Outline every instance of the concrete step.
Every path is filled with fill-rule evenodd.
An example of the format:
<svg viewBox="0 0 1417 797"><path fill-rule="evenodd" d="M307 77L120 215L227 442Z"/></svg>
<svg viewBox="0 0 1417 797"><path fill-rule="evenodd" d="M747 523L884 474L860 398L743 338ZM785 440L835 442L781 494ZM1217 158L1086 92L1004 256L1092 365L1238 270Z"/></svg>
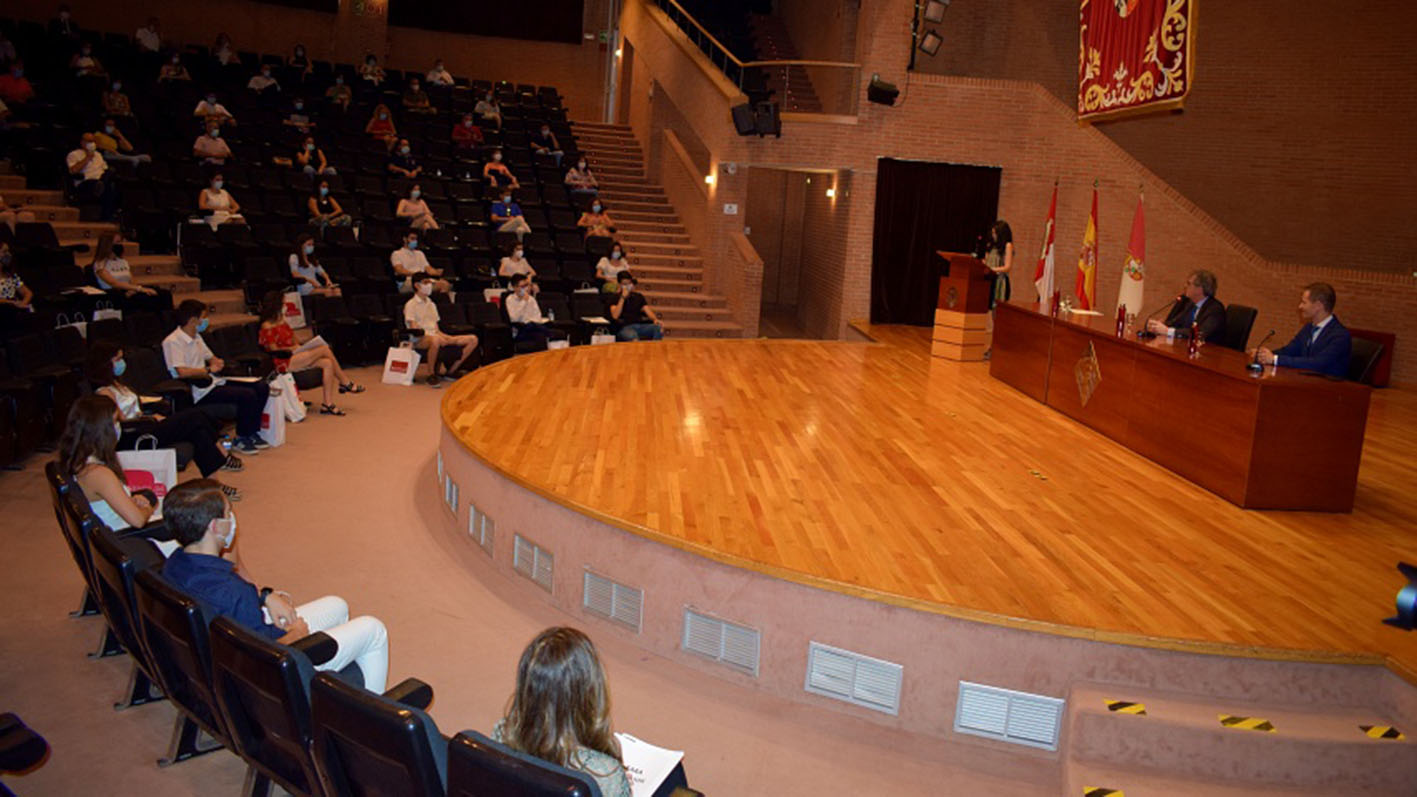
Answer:
<svg viewBox="0 0 1417 797"><path fill-rule="evenodd" d="M662 279L702 282L703 278L703 271L701 267L687 267L643 262L636 257L632 262L631 269L636 277L647 283L656 283Z"/></svg>
<svg viewBox="0 0 1417 797"><path fill-rule="evenodd" d="M591 142L582 148L582 152L586 153L592 161L599 163L614 160L626 160L643 163L643 153L637 145L620 145Z"/></svg>
<svg viewBox="0 0 1417 797"><path fill-rule="evenodd" d="M630 261L636 263L639 268L651 267L658 268L687 268L701 271L703 267L702 257L696 254L688 255L677 255L638 250L634 247L626 246Z"/></svg>
<svg viewBox="0 0 1417 797"><path fill-rule="evenodd" d="M628 125L586 121L572 121L572 131L578 134L582 131L590 133L598 133L610 135L633 135L632 130Z"/></svg>
<svg viewBox="0 0 1417 797"><path fill-rule="evenodd" d="M667 309L671 308L689 310L726 309L726 297L699 292L651 289L644 287L651 282L647 279L641 279L640 286L643 293L654 307Z"/></svg>
<svg viewBox="0 0 1417 797"><path fill-rule="evenodd" d="M172 292L176 301L189 298L200 291L200 278L168 273L140 275L135 274L132 278L133 282L147 287L162 288Z"/></svg>
<svg viewBox="0 0 1417 797"><path fill-rule="evenodd" d="M1063 788L1060 793L1072 797L1090 794L1096 789L1107 790L1096 793L1132 797L1275 797L1331 797L1336 793L1354 797L1386 797L1390 793L1360 789L1345 788L1337 792L1327 788L1308 789L1286 788L1280 789L1258 788L1252 783L1227 782L1221 777L1214 779L1187 779L1126 769L1068 762L1065 767Z"/></svg>
<svg viewBox="0 0 1417 797"><path fill-rule="evenodd" d="M105 233L115 233L119 230L115 224L106 222L59 221L50 224L59 240L90 241L95 241Z"/></svg>
<svg viewBox="0 0 1417 797"><path fill-rule="evenodd" d="M686 277L677 274L672 276L654 276L632 264L630 269L638 279L641 290L647 295L652 294L697 295L705 290L701 277Z"/></svg>
<svg viewBox="0 0 1417 797"><path fill-rule="evenodd" d="M194 296L183 298L196 298L212 307L211 313L225 315L246 315L247 311L243 291L236 289L229 290L212 290L200 291Z"/></svg>
<svg viewBox="0 0 1417 797"><path fill-rule="evenodd" d="M602 187L599 192L600 197L608 203L634 202L658 205L667 205L669 202L662 189L647 185L640 187L627 189Z"/></svg>
<svg viewBox="0 0 1417 797"><path fill-rule="evenodd" d="M699 253L696 247L687 243L663 243L653 240L632 236L621 236L628 252L636 259L642 259L648 256L661 256L675 259L686 258L691 258L697 261L700 260Z"/></svg>
<svg viewBox="0 0 1417 797"><path fill-rule="evenodd" d="M672 207L659 209L622 207L613 210L614 217L617 222L624 221L630 221L656 224L678 224L679 220Z"/></svg>
<svg viewBox="0 0 1417 797"><path fill-rule="evenodd" d="M16 175L15 174L0 174L0 190L8 194L12 190L22 190L26 188L26 178L21 175Z"/></svg>
<svg viewBox="0 0 1417 797"><path fill-rule="evenodd" d="M241 312L229 312L227 313L212 313L208 315L210 326L213 329L259 321L258 317L252 314Z"/></svg>
<svg viewBox="0 0 1417 797"><path fill-rule="evenodd" d="M0 193L3 193L5 201L10 204L62 206L64 202L62 191L53 190L35 190L23 189L23 181L18 189L5 188L0 189Z"/></svg>
<svg viewBox="0 0 1417 797"><path fill-rule="evenodd" d="M732 316L727 307L698 308L669 305L661 306L657 304L651 303L657 313L668 323L677 321L732 322Z"/></svg>
<svg viewBox="0 0 1417 797"><path fill-rule="evenodd" d="M130 243L125 242L125 258L129 263L132 273L136 276L161 275L184 276L180 258L176 255L153 255L129 254L126 248ZM132 243L135 248L137 243Z"/></svg>
<svg viewBox="0 0 1417 797"><path fill-rule="evenodd" d="M679 338L742 338L743 328L736 323L729 321L713 321L671 320L666 319L664 326L666 337Z"/></svg>
<svg viewBox="0 0 1417 797"><path fill-rule="evenodd" d="M658 233L674 235L684 235L685 231L681 223L665 223L634 221L623 221L616 218L616 228L621 234L628 233Z"/></svg>
<svg viewBox="0 0 1417 797"><path fill-rule="evenodd" d="M33 213L37 222L75 222L79 220L79 210L75 207L51 204L36 204L24 204L20 211ZM7 193L4 197L7 203L16 201Z"/></svg>
<svg viewBox="0 0 1417 797"><path fill-rule="evenodd" d="M622 228L618 228L617 238L630 247L642 246L648 244L685 247L693 245L687 234L674 234L654 232L628 231Z"/></svg>
<svg viewBox="0 0 1417 797"><path fill-rule="evenodd" d="M89 238L62 235L56 230L61 246L82 246L87 247L87 251L79 251L74 253L74 258L77 265L86 266L92 262L97 241L97 236ZM137 241L123 241L124 256L132 265L134 257L140 256L140 246Z"/></svg>

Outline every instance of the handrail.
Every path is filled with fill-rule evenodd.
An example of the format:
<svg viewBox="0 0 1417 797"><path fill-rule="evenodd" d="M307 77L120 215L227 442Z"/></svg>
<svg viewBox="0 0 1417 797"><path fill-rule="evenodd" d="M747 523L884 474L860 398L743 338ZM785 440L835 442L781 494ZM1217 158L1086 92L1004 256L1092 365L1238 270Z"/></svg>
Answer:
<svg viewBox="0 0 1417 797"><path fill-rule="evenodd" d="M799 66L820 66L829 67L860 68L863 64L855 62L846 62L811 60L798 60L789 59L781 60L739 62L740 66L745 68L754 67Z"/></svg>
<svg viewBox="0 0 1417 797"><path fill-rule="evenodd" d="M676 0L657 0L671 6L675 9L719 50L721 54L740 69L736 82L742 88L742 70L746 68L762 68L796 66L820 66L825 67L860 68L862 64L855 62L846 62L794 59L759 61L743 61L736 56Z"/></svg>
<svg viewBox="0 0 1417 797"><path fill-rule="evenodd" d="M661 0L673 6L677 10L716 46L720 50L740 68L746 65L739 59L725 46L720 42L695 18L675 0Z"/></svg>

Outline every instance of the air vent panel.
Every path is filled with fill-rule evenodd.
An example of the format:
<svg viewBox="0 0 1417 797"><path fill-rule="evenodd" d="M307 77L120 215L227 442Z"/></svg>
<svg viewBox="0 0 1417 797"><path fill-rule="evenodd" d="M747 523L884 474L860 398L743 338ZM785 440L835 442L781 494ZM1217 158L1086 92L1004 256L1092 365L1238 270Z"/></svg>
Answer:
<svg viewBox="0 0 1417 797"><path fill-rule="evenodd" d="M903 667L898 664L816 642L810 642L805 690L811 692L893 715L898 715L900 696L903 680Z"/></svg>
<svg viewBox="0 0 1417 797"><path fill-rule="evenodd" d="M684 650L720 663L755 677L758 675L761 634L758 630L730 622L686 608L681 646Z"/></svg>
<svg viewBox="0 0 1417 797"><path fill-rule="evenodd" d="M1056 750L1065 703L1063 699L961 681L954 726L956 731L1012 743L1049 750Z"/></svg>
<svg viewBox="0 0 1417 797"><path fill-rule="evenodd" d="M583 606L588 611L627 626L637 632L641 631L643 595L641 590L622 584L588 570L584 573L583 596Z"/></svg>

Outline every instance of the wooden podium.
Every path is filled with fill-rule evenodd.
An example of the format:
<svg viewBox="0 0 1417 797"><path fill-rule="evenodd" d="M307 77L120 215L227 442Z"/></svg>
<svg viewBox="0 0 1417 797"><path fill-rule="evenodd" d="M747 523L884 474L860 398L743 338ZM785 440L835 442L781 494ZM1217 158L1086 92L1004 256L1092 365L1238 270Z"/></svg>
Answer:
<svg viewBox="0 0 1417 797"><path fill-rule="evenodd" d="M987 325L991 291L993 286L992 273L979 259L970 254L936 251L948 263L948 275L940 277L939 292L931 350L932 356L958 361L982 361L990 343Z"/></svg>

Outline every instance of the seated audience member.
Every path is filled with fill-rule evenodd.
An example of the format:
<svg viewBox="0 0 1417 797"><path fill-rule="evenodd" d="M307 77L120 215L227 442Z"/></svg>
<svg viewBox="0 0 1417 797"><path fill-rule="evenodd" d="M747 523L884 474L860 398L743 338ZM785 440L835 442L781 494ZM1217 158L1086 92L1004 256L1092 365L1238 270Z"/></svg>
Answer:
<svg viewBox="0 0 1417 797"><path fill-rule="evenodd" d="M289 358L273 357L276 369L281 372L293 372L311 368L321 369L323 400L320 410L321 414L340 416L347 414L334 403L337 394L365 392L365 388L355 383L342 369L330 347L326 344L296 352L298 345L294 332L284 318L284 300L280 291L271 291L263 297L260 307L261 324L258 333L258 343L267 352L293 352Z"/></svg>
<svg viewBox="0 0 1417 797"><path fill-rule="evenodd" d="M163 312L172 309L172 297L170 292L141 285L133 281L129 262L123 258L125 245L120 241L115 241L113 233L105 233L99 239L91 266L97 287L122 297L124 304L133 309Z"/></svg>
<svg viewBox="0 0 1417 797"><path fill-rule="evenodd" d="M424 91L419 80L415 77L410 80L402 98L402 104L407 112L422 114L436 114L436 108L431 105L431 101L426 91Z"/></svg>
<svg viewBox="0 0 1417 797"><path fill-rule="evenodd" d="M445 279L441 279L444 273L442 269L433 268L424 253L418 249L419 242L417 230L411 230L405 234L403 247L391 253L390 261L397 278L401 281L400 292L407 293L414 289L414 279L422 273L438 279L433 280L434 289L441 293L448 293L451 289L451 284Z"/></svg>
<svg viewBox="0 0 1417 797"><path fill-rule="evenodd" d="M1347 377L1351 357L1352 339L1350 332L1333 313L1337 294L1328 283L1317 282L1306 286L1301 296L1298 308L1304 325L1290 342L1280 349L1261 348L1254 351L1254 357L1262 364L1317 372L1339 377Z"/></svg>
<svg viewBox="0 0 1417 797"><path fill-rule="evenodd" d="M483 178L491 185L506 189L516 189L520 187L520 183L512 172L503 162L503 152L499 149L495 149L491 154L491 159L484 164L483 173Z"/></svg>
<svg viewBox="0 0 1417 797"><path fill-rule="evenodd" d="M247 84L247 88L258 93L264 93L268 91L279 92L281 88L278 82L272 75L272 69L270 65L266 64L261 67L260 71L251 78Z"/></svg>
<svg viewBox="0 0 1417 797"><path fill-rule="evenodd" d="M226 453L218 441L218 428L205 412L194 408L179 411L169 416L144 412L139 395L120 380L126 369L123 348L105 340L89 344L85 372L96 393L108 397L115 404L119 420L127 425L117 440L116 447L120 450L133 450L142 436L153 435L159 448L170 448L181 442L189 443L193 450L193 460L204 478L220 470L239 471L244 469L244 462L235 455ZM235 488L223 487L224 491L235 501L241 497Z"/></svg>
<svg viewBox="0 0 1417 797"><path fill-rule="evenodd" d="M314 194L309 198L307 205L310 215L310 223L322 231L329 226L348 226L352 225L352 219L342 208L336 199L331 195L328 181L321 180Z"/></svg>
<svg viewBox="0 0 1417 797"><path fill-rule="evenodd" d="M60 474L77 482L95 516L114 531L141 527L147 524L157 508L156 495L145 489L134 494L128 486L117 456L119 433L118 408L110 397L103 395L89 395L80 398L71 406L60 442L57 463Z"/></svg>
<svg viewBox="0 0 1417 797"><path fill-rule="evenodd" d="M515 687L504 718L495 725L492 736L497 741L523 753L592 776L603 797L630 797L631 791L618 742L611 729L609 686L593 643L581 632L568 626L545 629L525 649L518 664Z"/></svg>
<svg viewBox="0 0 1417 797"><path fill-rule="evenodd" d="M171 81L191 81L191 76L183 63L179 53L173 53L169 61L161 67L157 78L159 83Z"/></svg>
<svg viewBox="0 0 1417 797"><path fill-rule="evenodd" d="M8 64L17 60L18 56L14 43L9 39L4 31L0 29L0 65Z"/></svg>
<svg viewBox="0 0 1417 797"><path fill-rule="evenodd" d="M102 96L102 103L105 115L111 116L132 117L132 113L129 99L122 89L122 81L115 80L109 86L109 90L105 90Z"/></svg>
<svg viewBox="0 0 1417 797"><path fill-rule="evenodd" d="M282 122L284 126L292 127L307 135L311 129L318 125L312 119L303 99L298 97L292 101L291 110Z"/></svg>
<svg viewBox="0 0 1417 797"><path fill-rule="evenodd" d="M225 223L245 224L245 219L240 214L240 206L224 188L224 182L223 175L219 172L212 176L209 186L199 193L199 208L204 211L211 211L207 221L214 228Z"/></svg>
<svg viewBox="0 0 1417 797"><path fill-rule="evenodd" d="M469 149L481 146L485 139L481 128L475 124L472 114L464 114L461 123L452 128L451 139L454 145L462 149Z"/></svg>
<svg viewBox="0 0 1417 797"><path fill-rule="evenodd" d="M181 483L168 494L163 506L166 525L182 547L170 555L162 571L163 578L199 600L219 616L227 617L244 627L281 644L291 644L315 632L322 632L337 641L336 655L314 668L323 671L338 671L353 663L360 667L364 688L379 693L386 687L388 659L388 637L383 623L369 615L349 619L349 605L340 597L328 596L300 605L286 592L258 587L237 574L234 560L223 558L223 552L231 550L237 533L237 517L216 483L204 478Z"/></svg>
<svg viewBox="0 0 1417 797"><path fill-rule="evenodd" d="M12 63L9 70L4 74L0 76L0 101L12 106L22 106L34 98L35 94L34 88L25 74L24 62L16 60Z"/></svg>
<svg viewBox="0 0 1417 797"><path fill-rule="evenodd" d="M394 175L410 178L415 178L421 175L423 169L413 154L408 139L399 139L398 144L387 160L387 170Z"/></svg>
<svg viewBox="0 0 1417 797"><path fill-rule="evenodd" d="M1214 344L1225 339L1227 313L1223 304L1214 297L1218 282L1214 274L1205 270L1198 270L1189 274L1181 292L1164 322L1154 319L1147 320L1146 329L1155 334L1184 339L1189 339L1193 322L1197 328L1201 341Z"/></svg>
<svg viewBox="0 0 1417 797"><path fill-rule="evenodd" d="M73 19L69 6L65 4L59 4L57 16L50 21L48 29L50 38L69 45L79 40L82 31Z"/></svg>
<svg viewBox="0 0 1417 797"><path fill-rule="evenodd" d="M556 166L560 167L564 152L549 125L542 124L538 132L530 137L530 145L536 154L550 155L554 157Z"/></svg>
<svg viewBox="0 0 1417 797"><path fill-rule="evenodd" d="M360 77L364 80L377 87L382 84L385 78L385 74L383 69L378 64L376 56L372 54L367 54L365 60L359 70Z"/></svg>
<svg viewBox="0 0 1417 797"><path fill-rule="evenodd" d="M32 211L23 210L23 205L16 204L12 206L6 203L4 197L0 194L0 223L5 223L13 233L17 222L34 222L37 218Z"/></svg>
<svg viewBox="0 0 1417 797"><path fill-rule="evenodd" d="M301 43L297 43L294 47L291 55L287 60L287 65L293 68L300 70L302 76L302 80L312 72L313 66L311 59L307 56L306 47Z"/></svg>
<svg viewBox="0 0 1417 797"><path fill-rule="evenodd" d="M132 145L117 126L115 120L111 118L105 120L102 130L94 133L98 150L107 161L125 162L134 164L150 162L152 156L145 154L136 154Z"/></svg>
<svg viewBox="0 0 1417 797"><path fill-rule="evenodd" d="M502 126L502 116L500 106L493 92L487 91L474 107L474 113L486 124L491 125L493 129L500 130Z"/></svg>
<svg viewBox="0 0 1417 797"><path fill-rule="evenodd" d="M32 312L32 303L34 295L13 267L13 257L8 243L0 242L0 306L6 307L25 312Z"/></svg>
<svg viewBox="0 0 1417 797"><path fill-rule="evenodd" d="M201 119L208 124L215 122L220 125L236 125L236 118L218 101L215 92L208 92L202 101L198 103L193 112L193 116Z"/></svg>
<svg viewBox="0 0 1417 797"><path fill-rule="evenodd" d="M327 102L338 107L342 111L347 111L353 96L351 88L345 82L343 75L336 75L333 84L326 90L325 95Z"/></svg>
<svg viewBox="0 0 1417 797"><path fill-rule="evenodd" d="M592 204L589 210L583 212L577 223L586 237L613 237L615 230L614 222L604 208L603 204L597 199Z"/></svg>
<svg viewBox="0 0 1417 797"><path fill-rule="evenodd" d="M513 278L519 275L525 276L530 280L532 280L530 290L533 295L539 292L539 287L535 282L536 272L524 256L524 248L521 244L517 244L508 255L501 258L498 270L498 276L505 278Z"/></svg>
<svg viewBox="0 0 1417 797"><path fill-rule="evenodd" d="M544 344L551 335L551 330L533 293L531 280L525 273L518 273L511 278L511 292L504 299L504 306L516 341Z"/></svg>
<svg viewBox="0 0 1417 797"><path fill-rule="evenodd" d="M306 136L301 148L295 155L293 161L304 173L311 176L322 175L335 175L337 171L329 165L323 152L316 144L312 136Z"/></svg>
<svg viewBox="0 0 1417 797"><path fill-rule="evenodd" d="M333 282L315 256L315 245L313 235L303 234L296 240L296 252L289 256L288 263L291 279L296 282L296 291L303 296L313 294L339 296L341 291Z"/></svg>
<svg viewBox="0 0 1417 797"><path fill-rule="evenodd" d="M156 53L160 51L162 46L161 37L159 29L159 22L157 17L149 17L145 25L136 30L134 37L141 51L149 53Z"/></svg>
<svg viewBox="0 0 1417 797"><path fill-rule="evenodd" d="M594 175L588 167L586 160L583 156L572 169L568 170L564 178L565 183L575 195L595 195L598 191L598 182Z"/></svg>
<svg viewBox="0 0 1417 797"><path fill-rule="evenodd" d="M375 106L373 113L365 129L366 134L378 139L397 135L397 130L387 106L381 103Z"/></svg>
<svg viewBox="0 0 1417 797"><path fill-rule="evenodd" d="M208 307L198 300L189 299L182 302L176 309L176 329L161 342L166 365L172 377L190 381L194 404L199 408L215 405L236 405L236 449L245 454L255 454L269 445L259 438L261 416L269 394L268 384L263 380L252 382L229 382L218 375L225 367L224 361L212 353L200 335L208 326Z"/></svg>
<svg viewBox="0 0 1417 797"><path fill-rule="evenodd" d="M80 197L99 200L102 206L101 219L108 222L114 218L117 207L117 189L104 158L98 151L96 138L93 133L85 133L81 138L81 146L67 154L66 161L69 175L76 195Z"/></svg>
<svg viewBox="0 0 1417 797"><path fill-rule="evenodd" d="M611 250L597 262L596 277L602 281L602 291L607 294L614 294L620 291L618 279L621 272L629 269L629 264L624 255L623 245L617 241L612 243Z"/></svg>
<svg viewBox="0 0 1417 797"><path fill-rule="evenodd" d="M426 79L429 84L450 86L455 84L455 80L451 73L445 67L442 59L437 59L433 67L426 75Z"/></svg>
<svg viewBox="0 0 1417 797"><path fill-rule="evenodd" d="M497 231L515 233L519 241L531 230L523 215L519 204L515 202L510 188L503 190L499 201L493 203L490 213L491 222L497 225Z"/></svg>
<svg viewBox="0 0 1417 797"><path fill-rule="evenodd" d="M70 59L70 68L77 77L106 77L106 70L94 54L90 43L84 42L77 53Z"/></svg>
<svg viewBox="0 0 1417 797"><path fill-rule="evenodd" d="M435 387L441 387L438 357L441 348L447 346L462 346L461 357L444 373L451 374L456 371L467 361L478 345L477 335L448 335L439 329L440 316L435 303L430 298L434 288L434 279L424 272L413 277L414 295L405 303L404 310L405 327L411 331L418 330L423 333L413 341L416 349L425 350L424 357L429 366L428 385Z"/></svg>
<svg viewBox="0 0 1417 797"><path fill-rule="evenodd" d="M409 196L400 200L395 211L398 218L407 220L410 227L417 230L438 229L438 224L425 200L422 198L420 185L414 184L409 191Z"/></svg>
<svg viewBox="0 0 1417 797"><path fill-rule="evenodd" d="M217 37L211 50L212 55L219 65L226 66L239 62L239 58L231 38L226 32L220 32Z"/></svg>
<svg viewBox="0 0 1417 797"><path fill-rule="evenodd" d="M208 121L205 134L199 136L195 139L192 150L193 156L202 163L209 165L224 165L227 159L233 158L232 150L222 137L219 124L214 121Z"/></svg>
<svg viewBox="0 0 1417 797"><path fill-rule="evenodd" d="M649 307L644 296L636 290L637 281L627 269L616 276L621 290L609 309L617 341L660 340L663 336L663 328L653 309Z"/></svg>

